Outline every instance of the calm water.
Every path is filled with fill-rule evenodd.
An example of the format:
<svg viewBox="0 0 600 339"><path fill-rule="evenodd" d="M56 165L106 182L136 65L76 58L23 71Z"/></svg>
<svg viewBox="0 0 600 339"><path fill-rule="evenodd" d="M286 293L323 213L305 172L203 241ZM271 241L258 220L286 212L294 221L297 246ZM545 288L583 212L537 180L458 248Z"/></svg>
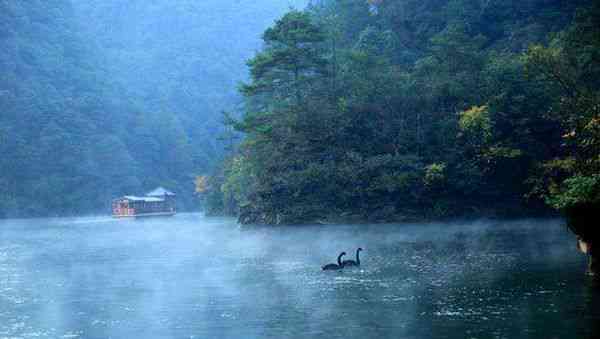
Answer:
<svg viewBox="0 0 600 339"><path fill-rule="evenodd" d="M343 338L593 338L600 335L600 297L584 274L586 259L576 251L573 238L558 221L485 222L445 225L388 225L318 226L242 229L229 219L212 219L192 214L163 219L124 221L101 218L13 220L0 222L0 338L288 338L299 337ZM361 268L334 272L322 272L319 266L334 261L339 251L346 250L352 257L357 246L363 247Z"/></svg>

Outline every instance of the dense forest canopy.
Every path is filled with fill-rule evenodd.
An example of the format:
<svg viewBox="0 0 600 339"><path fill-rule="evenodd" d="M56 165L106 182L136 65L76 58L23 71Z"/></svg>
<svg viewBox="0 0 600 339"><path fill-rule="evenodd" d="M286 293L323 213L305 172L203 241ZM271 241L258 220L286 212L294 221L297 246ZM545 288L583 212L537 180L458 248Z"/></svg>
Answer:
<svg viewBox="0 0 600 339"><path fill-rule="evenodd" d="M260 46L259 33L291 6L304 7L305 1L262 0L249 2L231 1L139 1L97 0L85 1L58 0L34 1L0 1L0 188L0 216L58 215L106 212L111 198L127 193L144 193L160 185L177 192L184 207L197 206L193 194L193 177L209 171L222 154L223 144L216 137L221 131L220 118L222 110L235 111L240 101L236 91L237 83L247 77L244 63Z"/></svg>
<svg viewBox="0 0 600 339"><path fill-rule="evenodd" d="M264 47L248 64L252 79L240 89L245 98L244 117L227 121L245 136L242 143L213 176L199 181L198 190L203 193L209 213L236 213L244 223L296 223L337 218L382 221L463 216L515 216L550 212L548 205L561 209L581 203L600 203L599 101L600 5L594 1L529 0L525 1L477 0L370 0L314 0L306 11L291 11L263 33Z"/></svg>

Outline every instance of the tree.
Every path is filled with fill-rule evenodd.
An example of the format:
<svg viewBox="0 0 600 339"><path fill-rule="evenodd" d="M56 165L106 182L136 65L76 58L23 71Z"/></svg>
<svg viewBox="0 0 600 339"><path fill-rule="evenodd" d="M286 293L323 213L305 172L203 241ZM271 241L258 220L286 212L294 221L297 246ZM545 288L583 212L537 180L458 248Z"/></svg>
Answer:
<svg viewBox="0 0 600 339"><path fill-rule="evenodd" d="M529 77L557 94L550 111L546 115L560 122L563 129L564 148L560 156L544 164L546 189L542 189L549 203L555 207L566 211L580 204L598 204L600 200L600 183L597 179L600 168L600 99L600 50L600 5L596 4L577 13L574 25L562 33L547 47L536 45L530 48L525 58ZM578 191L582 194L572 194Z"/></svg>
<svg viewBox="0 0 600 339"><path fill-rule="evenodd" d="M563 146L560 154L555 158L545 161L541 167L541 174L537 178L537 193L545 197L548 204L564 212L569 226L579 238L589 246L589 271L594 274L599 272L600 257L594 245L600 241L600 231L595 223L600 205L600 21L600 3L594 2L589 6L578 11L573 24L554 39L549 46L538 45L531 47L525 57L529 78L556 94L546 116L559 122L563 130Z"/></svg>
<svg viewBox="0 0 600 339"><path fill-rule="evenodd" d="M240 212L242 222L300 222L342 215L377 220L475 215L522 215L534 212L547 213L551 210L536 199L524 199L532 184L526 180L534 172L537 164L564 153L558 119L551 119L543 112L560 107L551 103L560 95L560 87L544 86L525 80L522 73L527 62L521 55L524 45L547 42L547 33L562 29L568 24L575 7L591 1L582 0L573 2L532 0L511 3L479 0L402 0L397 1L325 0L316 2L305 12L292 11L265 33L265 47L249 64L253 81L241 88L246 99L245 116L234 124L246 137L236 156L237 161L222 172L229 196L243 202ZM562 132L572 138L588 133L579 147L579 154L592 153L597 139L589 132L596 129L596 119L585 119L578 133ZM598 76L572 80L594 83ZM592 59L596 47L587 52ZM578 187L591 181L583 180L577 183Z"/></svg>
<svg viewBox="0 0 600 339"><path fill-rule="evenodd" d="M246 98L248 111L236 126L241 131L247 133L247 138L242 147L243 158L252 165L239 168L235 166L238 162L232 161L232 185L238 178L251 177L257 180L256 191L248 193L256 196L257 201L262 201L265 205L258 207L273 215L282 215L286 199L290 199L294 191L302 190L298 177L315 158L319 158L324 152L318 128L326 129L329 125L327 121L327 102L323 102L322 98L327 96L327 86L328 64L326 59L324 45L327 37L313 22L309 14L305 12L291 11L265 32L263 38L265 42L265 50L248 62L252 81L241 88ZM255 177L239 172L251 168L258 168L261 175ZM236 195L237 199L244 200L240 196Z"/></svg>

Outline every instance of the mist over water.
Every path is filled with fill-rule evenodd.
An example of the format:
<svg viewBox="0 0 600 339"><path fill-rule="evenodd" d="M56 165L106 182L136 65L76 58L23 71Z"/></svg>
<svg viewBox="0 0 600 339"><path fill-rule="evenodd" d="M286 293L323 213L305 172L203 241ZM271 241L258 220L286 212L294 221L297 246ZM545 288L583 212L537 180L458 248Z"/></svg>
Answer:
<svg viewBox="0 0 600 339"><path fill-rule="evenodd" d="M126 221L100 218L9 220L0 222L0 338L274 338L293 337L354 338L379 337L411 338L585 338L598 334L598 312L591 306L600 299L584 275L586 259L576 251L573 237L559 220L484 221L447 224L408 225L351 225L242 228L229 218L206 218L196 213L171 218ZM362 247L361 267L335 272L322 272L320 266L335 261L339 252L346 251L351 260L357 247Z"/></svg>

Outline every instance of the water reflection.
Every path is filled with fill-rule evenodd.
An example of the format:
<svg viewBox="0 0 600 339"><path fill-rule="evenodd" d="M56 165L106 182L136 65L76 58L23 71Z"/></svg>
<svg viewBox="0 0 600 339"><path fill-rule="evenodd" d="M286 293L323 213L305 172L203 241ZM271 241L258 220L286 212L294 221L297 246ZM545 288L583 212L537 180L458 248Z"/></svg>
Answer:
<svg viewBox="0 0 600 339"><path fill-rule="evenodd" d="M574 250L572 237L558 221L521 221L509 223L487 222L447 225L353 225L274 228L241 228L229 219L205 219L198 215L182 215L172 219L151 219L139 221L118 221L102 218L7 221L0 223L0 337L93 338L206 338L210 337L251 338L314 337L335 338L390 337L415 338L591 338L599 334L598 291L582 273L585 269L585 258ZM320 265L333 261L340 250L353 253L357 247L363 247L362 267L336 272L321 272Z"/></svg>

